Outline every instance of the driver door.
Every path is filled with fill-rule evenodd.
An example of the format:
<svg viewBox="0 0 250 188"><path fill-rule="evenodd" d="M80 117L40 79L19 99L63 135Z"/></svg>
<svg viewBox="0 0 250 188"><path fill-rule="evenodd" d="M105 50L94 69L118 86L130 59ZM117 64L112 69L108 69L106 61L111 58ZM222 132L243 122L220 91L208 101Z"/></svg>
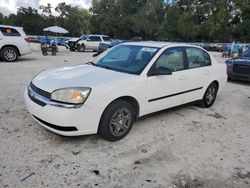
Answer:
<svg viewBox="0 0 250 188"><path fill-rule="evenodd" d="M180 105L184 102L185 93L188 89L187 73L186 69L186 65L184 55L184 49L180 47L172 47L174 48L169 48L164 51L155 63L151 68L150 72L151 72L159 68L169 69L173 73L170 75L156 75L148 76L147 81L147 105L148 103L147 113L149 113Z"/></svg>

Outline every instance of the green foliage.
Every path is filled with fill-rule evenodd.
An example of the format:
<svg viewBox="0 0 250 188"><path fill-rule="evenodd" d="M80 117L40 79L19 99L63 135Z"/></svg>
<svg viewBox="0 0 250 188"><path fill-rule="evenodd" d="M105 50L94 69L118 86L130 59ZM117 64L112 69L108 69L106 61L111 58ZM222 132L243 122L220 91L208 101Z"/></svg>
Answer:
<svg viewBox="0 0 250 188"><path fill-rule="evenodd" d="M17 14L11 14L7 17L0 13L0 23L22 26L28 34L43 34L42 29L47 26L58 25L63 27L70 31L70 36L79 36L86 33L101 34L106 34L114 38L119 38L128 39L134 37L139 36L146 40L186 41L194 41L229 42L235 40L250 42L250 4L249 0L135 0L92 0L92 7L88 10L84 9L64 3L60 3L55 9L56 14L53 14L53 8L49 3L45 6L40 6L40 11L30 8L19 8Z"/></svg>

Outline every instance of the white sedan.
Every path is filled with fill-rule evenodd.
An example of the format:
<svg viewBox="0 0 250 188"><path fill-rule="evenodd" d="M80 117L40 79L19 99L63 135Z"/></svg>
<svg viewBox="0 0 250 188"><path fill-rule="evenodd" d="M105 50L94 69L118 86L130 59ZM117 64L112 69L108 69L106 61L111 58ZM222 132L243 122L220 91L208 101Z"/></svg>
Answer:
<svg viewBox="0 0 250 188"><path fill-rule="evenodd" d="M121 44L105 52L89 63L72 67L59 68L45 71L37 75L31 82L25 91L25 101L29 111L37 122L46 128L58 134L66 136L73 136L99 133L104 138L111 141L116 141L121 139L129 133L135 119L147 114L191 102L196 101L200 106L208 108L214 104L218 92L224 85L226 81L226 69L225 64L219 64L202 48L195 46L183 44L175 44L159 42L135 42Z"/></svg>

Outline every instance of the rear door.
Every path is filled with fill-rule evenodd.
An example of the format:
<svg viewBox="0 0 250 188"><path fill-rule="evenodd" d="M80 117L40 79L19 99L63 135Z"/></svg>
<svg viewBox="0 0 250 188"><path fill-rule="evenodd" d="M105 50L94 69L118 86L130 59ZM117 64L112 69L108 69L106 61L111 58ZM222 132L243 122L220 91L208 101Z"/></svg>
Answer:
<svg viewBox="0 0 250 188"><path fill-rule="evenodd" d="M185 49L186 55L188 62L187 78L188 82L187 84L189 88L189 90L193 91L188 93L185 97L185 103L201 99L203 97L204 91L205 88L210 79L212 73L211 60L210 55L205 51L199 48L193 47L186 47Z"/></svg>
<svg viewBox="0 0 250 188"><path fill-rule="evenodd" d="M149 76L147 79L147 100L148 104L147 113L153 112L179 105L183 104L183 100L186 94L187 90L189 90L187 78L186 63L184 53L184 49L181 47L172 47L174 48L169 48L164 51L155 63L150 69L156 69L160 67L166 68L172 71L172 75L167 75Z"/></svg>
<svg viewBox="0 0 250 188"><path fill-rule="evenodd" d="M2 45L8 44L12 44L16 46L19 46L19 42L20 42L21 35L16 29L8 27L0 27L1 34L2 34L0 38L1 38L0 40Z"/></svg>
<svg viewBox="0 0 250 188"><path fill-rule="evenodd" d="M101 36L90 36L86 41L85 47L86 49L97 50L100 42L102 42L101 38L99 37Z"/></svg>

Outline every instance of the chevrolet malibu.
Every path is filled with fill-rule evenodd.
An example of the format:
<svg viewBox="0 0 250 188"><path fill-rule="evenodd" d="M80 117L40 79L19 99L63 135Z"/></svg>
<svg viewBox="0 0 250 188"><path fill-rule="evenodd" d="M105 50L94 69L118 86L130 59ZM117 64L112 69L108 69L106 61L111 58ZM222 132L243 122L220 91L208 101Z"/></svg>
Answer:
<svg viewBox="0 0 250 188"><path fill-rule="evenodd" d="M226 81L226 69L225 64L219 64L211 57L207 51L199 47L185 44L176 44L156 42L135 42L122 44L110 49L97 57L91 62L77 66L60 68L45 71L37 75L31 82L25 91L25 100L28 110L36 121L44 127L58 134L66 136L73 136L99 133L104 139L111 141L116 141L121 139L126 136L131 129L135 119L144 115L183 104L195 101L205 108L211 107L215 101L218 91L222 88Z"/></svg>

